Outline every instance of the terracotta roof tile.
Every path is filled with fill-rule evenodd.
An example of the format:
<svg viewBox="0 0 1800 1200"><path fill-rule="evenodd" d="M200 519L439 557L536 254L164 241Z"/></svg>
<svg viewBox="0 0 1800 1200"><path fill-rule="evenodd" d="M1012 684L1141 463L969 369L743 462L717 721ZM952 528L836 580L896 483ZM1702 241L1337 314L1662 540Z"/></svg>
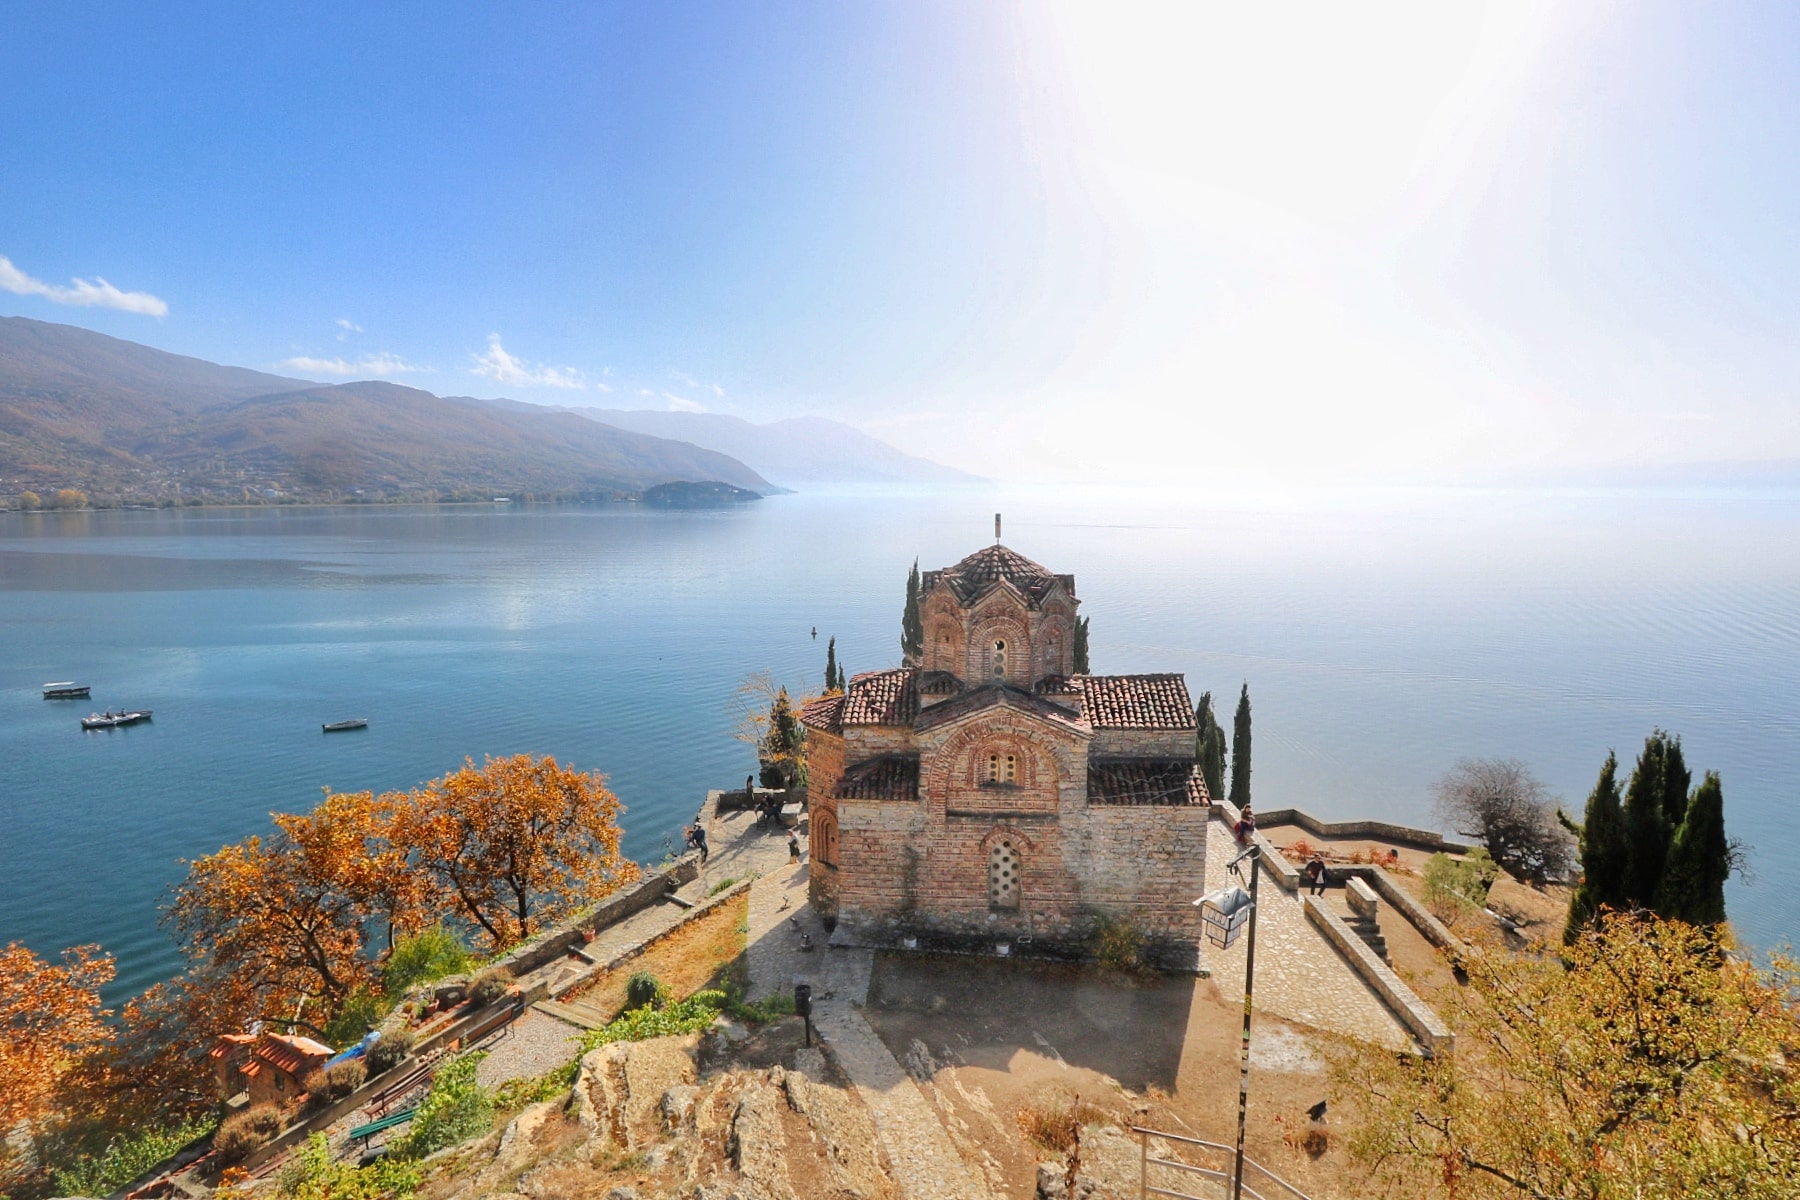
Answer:
<svg viewBox="0 0 1800 1200"><path fill-rule="evenodd" d="M856 763L846 768L837 786L836 797L844 799L887 800L917 800L920 758L916 755L891 755Z"/></svg>
<svg viewBox="0 0 1800 1200"><path fill-rule="evenodd" d="M917 692L913 685L917 671L913 668L903 668L858 674L851 679L841 720L843 725L901 726L911 724L919 710Z"/></svg>
<svg viewBox="0 0 1800 1200"><path fill-rule="evenodd" d="M1116 759L1090 761L1088 772L1088 803L1099 805L1204 806L1209 804L1206 786L1197 765L1191 760Z"/></svg>
<svg viewBox="0 0 1800 1200"><path fill-rule="evenodd" d="M320 1065L335 1053L331 1048L303 1036L265 1034L251 1050L253 1063L245 1072L254 1076L262 1065L266 1064L298 1078Z"/></svg>
<svg viewBox="0 0 1800 1200"><path fill-rule="evenodd" d="M953 699L936 704L924 710L916 721L916 728L923 731L956 719L969 713L1004 704L1038 715L1084 735L1090 732L1088 725L1070 709L1007 684L992 683L963 693Z"/></svg>
<svg viewBox="0 0 1800 1200"><path fill-rule="evenodd" d="M803 705L800 711L800 721L809 728L832 733L841 733L843 726L843 715L846 699L842 694L820 696Z"/></svg>
<svg viewBox="0 0 1800 1200"><path fill-rule="evenodd" d="M921 672L918 678L917 686L920 693L926 695L953 695L962 690L962 684L952 672L937 670Z"/></svg>
<svg viewBox="0 0 1800 1200"><path fill-rule="evenodd" d="M1175 673L1119 676L1076 676L1084 697L1084 715L1095 728L1126 728L1172 730L1194 730L1197 726L1183 676Z"/></svg>
<svg viewBox="0 0 1800 1200"><path fill-rule="evenodd" d="M921 578L922 592L928 593L940 580L948 585L963 604L967 605L980 597L1002 580L1011 583L1034 605L1041 601L1059 579L1069 594L1074 592L1073 575L1056 575L1039 564L1003 546L994 545L975 552L951 567L925 573Z"/></svg>

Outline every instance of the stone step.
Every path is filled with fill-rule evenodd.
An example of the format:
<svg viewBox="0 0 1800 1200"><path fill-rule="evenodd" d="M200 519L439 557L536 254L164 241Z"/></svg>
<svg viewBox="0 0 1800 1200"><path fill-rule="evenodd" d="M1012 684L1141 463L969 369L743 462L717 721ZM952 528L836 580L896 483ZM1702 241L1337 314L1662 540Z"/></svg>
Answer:
<svg viewBox="0 0 1800 1200"><path fill-rule="evenodd" d="M558 1001L546 999L538 1002L531 1007L554 1018L587 1030L602 1028L611 1020L601 1009L580 1000Z"/></svg>

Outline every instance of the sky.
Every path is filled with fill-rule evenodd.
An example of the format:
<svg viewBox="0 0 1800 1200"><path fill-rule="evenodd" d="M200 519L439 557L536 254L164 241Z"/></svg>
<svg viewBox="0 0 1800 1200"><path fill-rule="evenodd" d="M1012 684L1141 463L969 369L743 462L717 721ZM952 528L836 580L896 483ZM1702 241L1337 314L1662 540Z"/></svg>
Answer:
<svg viewBox="0 0 1800 1200"><path fill-rule="evenodd" d="M73 323L183 354L328 382L381 377L439 392L605 407L708 410L762 421L812 413L848 422L933 459L1004 480L1490 483L1612 467L1800 459L1800 5L1773 3L1267 5L1102 3L107 5L72 2L0 7L0 313Z"/></svg>

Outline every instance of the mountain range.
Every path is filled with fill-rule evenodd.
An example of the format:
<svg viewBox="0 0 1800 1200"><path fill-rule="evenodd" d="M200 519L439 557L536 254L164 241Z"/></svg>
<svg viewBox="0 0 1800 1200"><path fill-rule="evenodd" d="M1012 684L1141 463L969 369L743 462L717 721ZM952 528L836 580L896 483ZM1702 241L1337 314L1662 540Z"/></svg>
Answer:
<svg viewBox="0 0 1800 1200"><path fill-rule="evenodd" d="M661 425L650 418L704 414L613 414L459 397L378 381L327 385L206 362L73 327L14 317L0 319L0 497L73 488L110 501L161 503L358 499L485 499L497 494L564 498L625 497L671 482L722 483L720 494L768 494L782 489L726 446L743 447L785 470L796 461L793 447L807 447L808 468L787 472L795 480L851 478L922 481L955 475L834 422L783 422L763 427L726 417ZM789 424L802 427L786 436L757 434Z"/></svg>

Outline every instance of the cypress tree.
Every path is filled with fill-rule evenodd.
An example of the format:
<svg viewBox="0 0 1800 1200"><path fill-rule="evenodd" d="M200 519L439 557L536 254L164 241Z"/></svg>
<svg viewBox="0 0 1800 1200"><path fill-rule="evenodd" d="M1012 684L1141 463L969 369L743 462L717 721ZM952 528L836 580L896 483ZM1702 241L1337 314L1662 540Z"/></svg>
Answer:
<svg viewBox="0 0 1800 1200"><path fill-rule="evenodd" d="M1089 673L1089 618L1078 618L1074 633L1072 652L1073 675L1085 675Z"/></svg>
<svg viewBox="0 0 1800 1200"><path fill-rule="evenodd" d="M1730 872L1730 852L1724 828L1720 777L1717 772L1708 772L1685 806L1683 820L1672 836L1662 879L1656 895L1655 909L1659 915L1697 925L1718 925L1725 920L1724 884Z"/></svg>
<svg viewBox="0 0 1800 1200"><path fill-rule="evenodd" d="M1685 789L1689 777L1679 751L1679 741L1658 728L1646 741L1626 789L1623 808L1626 849L1626 865L1620 898L1621 907L1653 907L1668 854L1669 840L1673 831L1667 816L1672 809L1685 810ZM1680 804L1672 802L1668 793L1679 787L1684 793Z"/></svg>
<svg viewBox="0 0 1800 1200"><path fill-rule="evenodd" d="M1234 728L1230 761L1230 802L1240 809L1250 803L1251 743L1251 709L1246 681L1242 689L1234 720Z"/></svg>
<svg viewBox="0 0 1800 1200"><path fill-rule="evenodd" d="M1216 801L1224 796L1225 736L1213 710L1210 690L1202 695L1196 707L1196 758L1208 791L1209 797Z"/></svg>
<svg viewBox="0 0 1800 1200"><path fill-rule="evenodd" d="M1592 922L1602 905L1617 909L1624 905L1624 885L1628 863L1628 844L1618 780L1616 754L1609 752L1596 785L1588 800L1582 825L1579 830L1582 879L1572 898L1564 935L1565 944L1572 943L1586 925Z"/></svg>
<svg viewBox="0 0 1800 1200"><path fill-rule="evenodd" d="M828 692L842 689L838 679L839 670L835 650L835 636L829 638L825 674L825 690Z"/></svg>
<svg viewBox="0 0 1800 1200"><path fill-rule="evenodd" d="M916 558L907 580L902 623L902 646L904 661L916 666L921 662L924 646L924 633L920 608L921 594L921 576Z"/></svg>

